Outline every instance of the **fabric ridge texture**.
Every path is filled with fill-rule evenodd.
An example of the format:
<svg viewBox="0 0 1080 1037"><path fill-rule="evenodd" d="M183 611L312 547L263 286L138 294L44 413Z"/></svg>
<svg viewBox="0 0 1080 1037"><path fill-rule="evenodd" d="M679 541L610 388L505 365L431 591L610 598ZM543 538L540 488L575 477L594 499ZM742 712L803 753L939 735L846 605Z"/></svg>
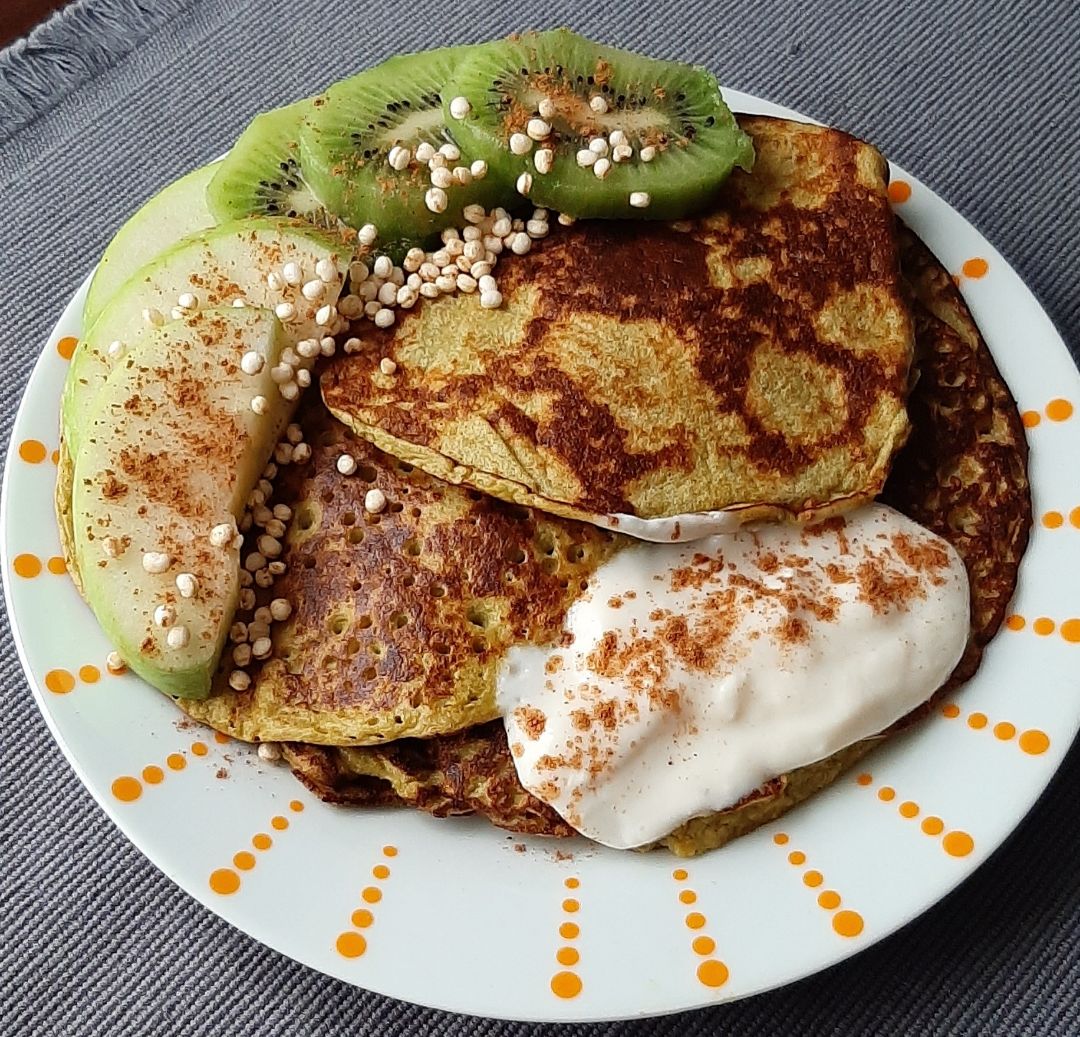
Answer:
<svg viewBox="0 0 1080 1037"><path fill-rule="evenodd" d="M567 25L615 44L708 65L726 85L774 100L865 138L944 196L999 248L1044 305L1076 357L1080 356L1080 243L1074 213L1080 190L1080 96L1073 81L1080 8L1073 0L1037 0L1025 5L987 5L961 0L868 6L849 0L814 6L791 0L657 0L649 5L526 0L512 6L462 0L456 4L263 0L78 0L0 54L0 190L10 206L0 229L1 434L5 444L30 370L57 316L121 222L159 187L225 150L255 113L318 91L328 83L399 52L496 36L521 28ZM1011 840L953 895L899 933L823 974L744 1002L656 1020L576 1027L495 1022L419 1008L345 985L280 956L227 925L172 884L107 822L60 753L31 699L4 615L0 617L0 724L5 733L0 773L0 1032L22 1035L236 1035L431 1034L443 1037L666 1035L1068 1034L1080 1031L1080 841L1072 792L1080 783L1080 754L1073 750L1044 797Z"/></svg>

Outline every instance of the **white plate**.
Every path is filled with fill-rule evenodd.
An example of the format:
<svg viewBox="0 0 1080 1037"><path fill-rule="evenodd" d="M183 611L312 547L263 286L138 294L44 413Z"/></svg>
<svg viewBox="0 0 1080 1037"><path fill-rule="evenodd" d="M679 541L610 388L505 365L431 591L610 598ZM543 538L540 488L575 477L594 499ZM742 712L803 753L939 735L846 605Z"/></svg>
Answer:
<svg viewBox="0 0 1080 1037"><path fill-rule="evenodd" d="M684 864L662 851L645 855L511 837L477 820L439 821L411 811L349 811L320 804L283 769L261 764L246 745L220 744L202 728L182 728L174 706L133 677L104 674L107 642L66 575L51 573L60 553L52 506L58 405L72 337L78 335L85 284L67 306L34 369L14 427L2 500L2 560L8 609L21 660L45 719L82 781L117 825L167 875L228 922L279 951L341 980L407 1000L462 1012L531 1020L595 1020L670 1012L735 999L796 980L866 948L923 912L962 881L1003 842L1046 787L1080 725L1079 683L1080 585L1070 576L1080 569L1080 494L1074 468L1080 452L1080 377L1050 321L1007 263L963 218L906 172L893 168L894 182L910 186L910 197L896 205L904 218L954 273L1028 422L1036 520L1011 613L1027 618L1023 629L1000 631L974 680L955 696L959 717L936 715L870 757L858 771L872 776L865 786L850 775L786 817L723 849ZM737 110L792 116L789 111L732 91L728 101ZM839 895L839 907L818 906L823 890ZM925 834L924 821L942 818L941 834Z"/></svg>

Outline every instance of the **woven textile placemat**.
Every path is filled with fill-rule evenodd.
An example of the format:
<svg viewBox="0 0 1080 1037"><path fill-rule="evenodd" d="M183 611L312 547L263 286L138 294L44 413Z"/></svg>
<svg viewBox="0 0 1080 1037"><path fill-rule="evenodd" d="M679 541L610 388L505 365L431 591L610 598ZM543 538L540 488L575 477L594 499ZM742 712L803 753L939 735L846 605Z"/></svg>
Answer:
<svg viewBox="0 0 1080 1037"><path fill-rule="evenodd" d="M868 139L943 195L995 243L1033 289L1077 355L1080 344L1080 88L1076 85L1080 6L1074 0L1005 4L936 0L889 4L682 0L629 3L519 0L517 4L294 0L80 0L0 55L0 192L10 208L0 223L0 424L5 442L31 366L60 310L123 219L161 184L224 150L254 113L300 97L393 53L484 38L525 27L567 24L620 45L708 64L725 84L786 104ZM415 1008L321 976L259 945L202 908L151 866L104 817L61 756L31 699L3 616L0 644L0 1035L331 1034L655 1034L659 1035L1072 1034L1080 1032L1080 837L1074 791L1080 783L1080 753L1072 752L1051 788L1008 844L952 896L898 934L825 974L744 1002L664 1019L576 1028L502 1023ZM453 947L428 948L417 932L417 967L433 968Z"/></svg>

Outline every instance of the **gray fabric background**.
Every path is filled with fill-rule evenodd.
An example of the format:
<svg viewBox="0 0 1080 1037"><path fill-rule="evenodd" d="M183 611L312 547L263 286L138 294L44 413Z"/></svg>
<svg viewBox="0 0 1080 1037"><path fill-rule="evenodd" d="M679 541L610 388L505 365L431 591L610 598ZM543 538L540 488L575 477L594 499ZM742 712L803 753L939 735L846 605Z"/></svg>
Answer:
<svg viewBox="0 0 1080 1037"><path fill-rule="evenodd" d="M1004 4L928 2L814 4L799 0L658 0L624 3L521 0L514 9L468 0L438 4L376 0L83 0L0 55L0 193L9 209L0 226L0 433L5 441L27 373L57 313L126 214L165 181L224 150L253 113L315 91L325 83L398 51L563 23L645 51L707 63L725 83L785 103L866 137L941 192L996 243L1037 293L1077 354L1080 173L1079 5L1073 0ZM0 645L0 1034L515 1034L571 1031L468 1019L416 1008L356 990L304 969L235 932L168 882L104 818L61 757L34 707L17 662L5 618ZM1080 754L1073 752L1047 795L1008 845L956 894L903 932L826 974L751 1001L664 1020L585 1028L589 1034L1063 1034L1080 1032L1080 842L1073 791L1080 779Z"/></svg>

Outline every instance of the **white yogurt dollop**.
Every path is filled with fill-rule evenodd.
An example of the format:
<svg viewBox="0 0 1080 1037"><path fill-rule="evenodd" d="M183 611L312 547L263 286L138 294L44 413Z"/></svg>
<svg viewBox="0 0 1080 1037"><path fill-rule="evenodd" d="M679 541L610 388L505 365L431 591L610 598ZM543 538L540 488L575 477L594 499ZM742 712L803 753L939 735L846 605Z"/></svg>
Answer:
<svg viewBox="0 0 1080 1037"><path fill-rule="evenodd" d="M927 699L946 679L964 650L969 630L969 590L963 562L948 543L888 507L874 504L811 528L766 523L687 544L628 546L599 568L566 617L564 646L512 648L498 676L498 699L520 782L583 834L608 846L627 849L659 839L692 817L733 805L764 782L881 731Z"/></svg>

